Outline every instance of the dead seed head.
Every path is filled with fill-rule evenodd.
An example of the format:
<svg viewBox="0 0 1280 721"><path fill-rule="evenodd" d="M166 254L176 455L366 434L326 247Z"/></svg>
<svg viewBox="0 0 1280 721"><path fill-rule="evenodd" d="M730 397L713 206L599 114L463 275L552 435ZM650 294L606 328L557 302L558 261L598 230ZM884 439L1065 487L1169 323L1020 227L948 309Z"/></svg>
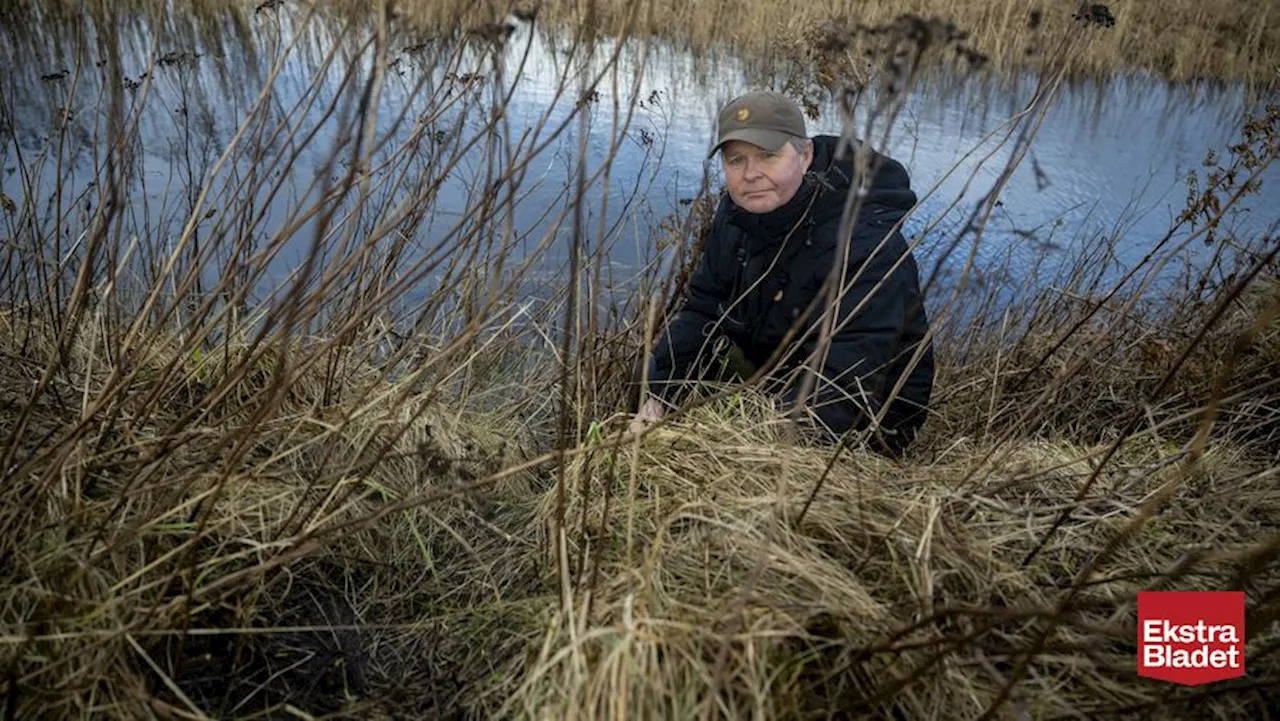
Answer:
<svg viewBox="0 0 1280 721"><path fill-rule="evenodd" d="M1091 4L1083 3L1073 17L1076 22L1088 26L1110 28L1115 26L1116 20L1108 6L1101 4Z"/></svg>

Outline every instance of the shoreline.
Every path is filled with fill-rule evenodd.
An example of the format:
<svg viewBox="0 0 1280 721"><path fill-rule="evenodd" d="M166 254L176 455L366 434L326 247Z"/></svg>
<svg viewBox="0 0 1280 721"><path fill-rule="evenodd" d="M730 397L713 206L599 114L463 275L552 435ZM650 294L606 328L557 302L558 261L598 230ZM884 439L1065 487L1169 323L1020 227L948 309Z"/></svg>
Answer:
<svg viewBox="0 0 1280 721"><path fill-rule="evenodd" d="M1280 88L1280 10L1260 9L1244 0L1230 0L1210 6L1182 0L1158 7L1133 1L1110 3L1098 18L1077 19L1077 10L1069 5L1026 8L967 0L898 2L871 0L841 8L812 9L779 3L746 3L732 12L732 20L714 14L724 3L649 0L650 17L633 24L629 37L659 40L680 51L708 57L726 54L764 64L795 61L827 65L844 73L865 63L865 53L898 29L911 25L910 33L928 32L941 61L967 60L979 55L983 67L1002 73L1045 70L1065 40L1067 77L1103 79L1124 73L1143 72L1171 83L1210 81L1239 82L1254 90ZM510 2L493 5L400 0L391 17L390 32L439 39L501 35L505 24L527 22L534 2ZM217 0L199 3L183 18L194 25L225 12L234 12L241 28L279 12L301 13L282 1L244 4ZM43 0L37 3L0 0L0 14L10 26L44 13L47 22L75 22L80 4L65 0ZM532 17L541 28L560 30L584 26L577 2L545 0ZM593 5L597 40L617 36L630 4L619 0L597 0ZM320 0L324 10L342 16L355 11L372 20L367 4L341 0ZM164 11L166 4L148 0L129 0L125 9L140 17Z"/></svg>

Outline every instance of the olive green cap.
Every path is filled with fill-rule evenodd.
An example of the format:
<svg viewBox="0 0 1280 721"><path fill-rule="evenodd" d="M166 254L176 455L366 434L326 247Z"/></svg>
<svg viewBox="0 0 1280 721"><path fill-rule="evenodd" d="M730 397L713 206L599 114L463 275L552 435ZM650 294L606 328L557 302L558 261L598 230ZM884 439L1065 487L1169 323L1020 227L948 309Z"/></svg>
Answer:
<svg viewBox="0 0 1280 721"><path fill-rule="evenodd" d="M780 93L768 91L758 91L745 94L732 100L721 109L718 120L717 140L708 157L712 157L726 143L733 140L741 140L771 151L778 151L790 138L807 138L805 119L798 104L787 96Z"/></svg>

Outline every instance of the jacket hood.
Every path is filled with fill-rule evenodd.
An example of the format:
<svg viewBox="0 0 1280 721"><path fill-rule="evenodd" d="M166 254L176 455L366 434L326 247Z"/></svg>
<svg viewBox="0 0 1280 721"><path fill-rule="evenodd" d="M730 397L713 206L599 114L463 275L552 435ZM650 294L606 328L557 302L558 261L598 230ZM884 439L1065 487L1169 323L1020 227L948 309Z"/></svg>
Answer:
<svg viewBox="0 0 1280 721"><path fill-rule="evenodd" d="M871 212L879 216L893 214L895 220L905 214L915 205L917 198L910 186L909 174L899 162L856 141L845 151L845 156L837 161L835 154L840 142L839 136L820 135L813 138L814 156L809 175L818 181L822 189L815 209L819 216L815 219L820 223L842 215L847 194L854 186L856 152L864 149L870 154L868 165L873 174L861 212Z"/></svg>
<svg viewBox="0 0 1280 721"><path fill-rule="evenodd" d="M757 242L766 243L781 240L805 219L812 225L819 225L838 220L843 213L847 196L854 186L855 151L863 146L857 142L846 151L845 157L838 160L834 157L841 139L837 136L818 135L812 137L814 158L796 195L782 207L765 214L750 213L737 206L726 192L722 202L731 222L748 232ZM874 217L878 220L896 222L916 204L916 195L910 187L909 175L902 165L889 157L868 148L871 153L869 165L874 174L860 210L860 219Z"/></svg>

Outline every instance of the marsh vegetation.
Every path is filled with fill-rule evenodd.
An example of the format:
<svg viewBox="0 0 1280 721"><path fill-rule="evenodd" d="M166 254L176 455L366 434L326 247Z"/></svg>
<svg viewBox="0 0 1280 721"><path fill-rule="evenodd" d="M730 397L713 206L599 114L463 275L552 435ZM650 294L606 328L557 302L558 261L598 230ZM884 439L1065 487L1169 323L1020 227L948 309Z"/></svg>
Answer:
<svg viewBox="0 0 1280 721"><path fill-rule="evenodd" d="M765 4L592 3L517 9L461 6L220 5L7 3L8 58L32 58L0 81L0 201L0 677L9 718L424 718L428 717L641 718L1042 718L1111 716L1262 718L1280 685L1280 268L1271 180L1280 150L1280 105L1242 102L1226 141L1205 149L1170 213L1140 216L1138 197L1099 231L1038 228L1016 237L1047 259L1031 274L990 229L1019 182L1040 183L1036 138L1075 74L1125 67L1263 81L1277 51L1275 17L1238 14L1237 3L1110 6L1114 24L1047 8L1033 24L1014 5L953 2L942 23L868 4L858 28ZM671 50L648 37L752 42L777 25L826 42L798 48L776 77L842 133L892 144L920 85L967 81L1017 60L1034 32L1045 35L1018 108L992 124L962 164L963 192L935 194L907 224L922 249L941 366L935 405L921 437L900 463L869 454L856 437L843 449L807 445L752 387L715 388L640 437L627 434L630 371L683 289L718 189L714 175L666 177L660 169L693 152L640 121L658 115L678 132L677 98L644 85L650 58ZM1136 676L1135 592L1152 589L1238 589L1247 593L1248 676L1204 687L1174 688ZM1211 54L1217 36L1161 32L1178 21L1209 28L1226 16L1242 24L1238 49ZM450 7L458 32L431 30L426 8Z"/></svg>

